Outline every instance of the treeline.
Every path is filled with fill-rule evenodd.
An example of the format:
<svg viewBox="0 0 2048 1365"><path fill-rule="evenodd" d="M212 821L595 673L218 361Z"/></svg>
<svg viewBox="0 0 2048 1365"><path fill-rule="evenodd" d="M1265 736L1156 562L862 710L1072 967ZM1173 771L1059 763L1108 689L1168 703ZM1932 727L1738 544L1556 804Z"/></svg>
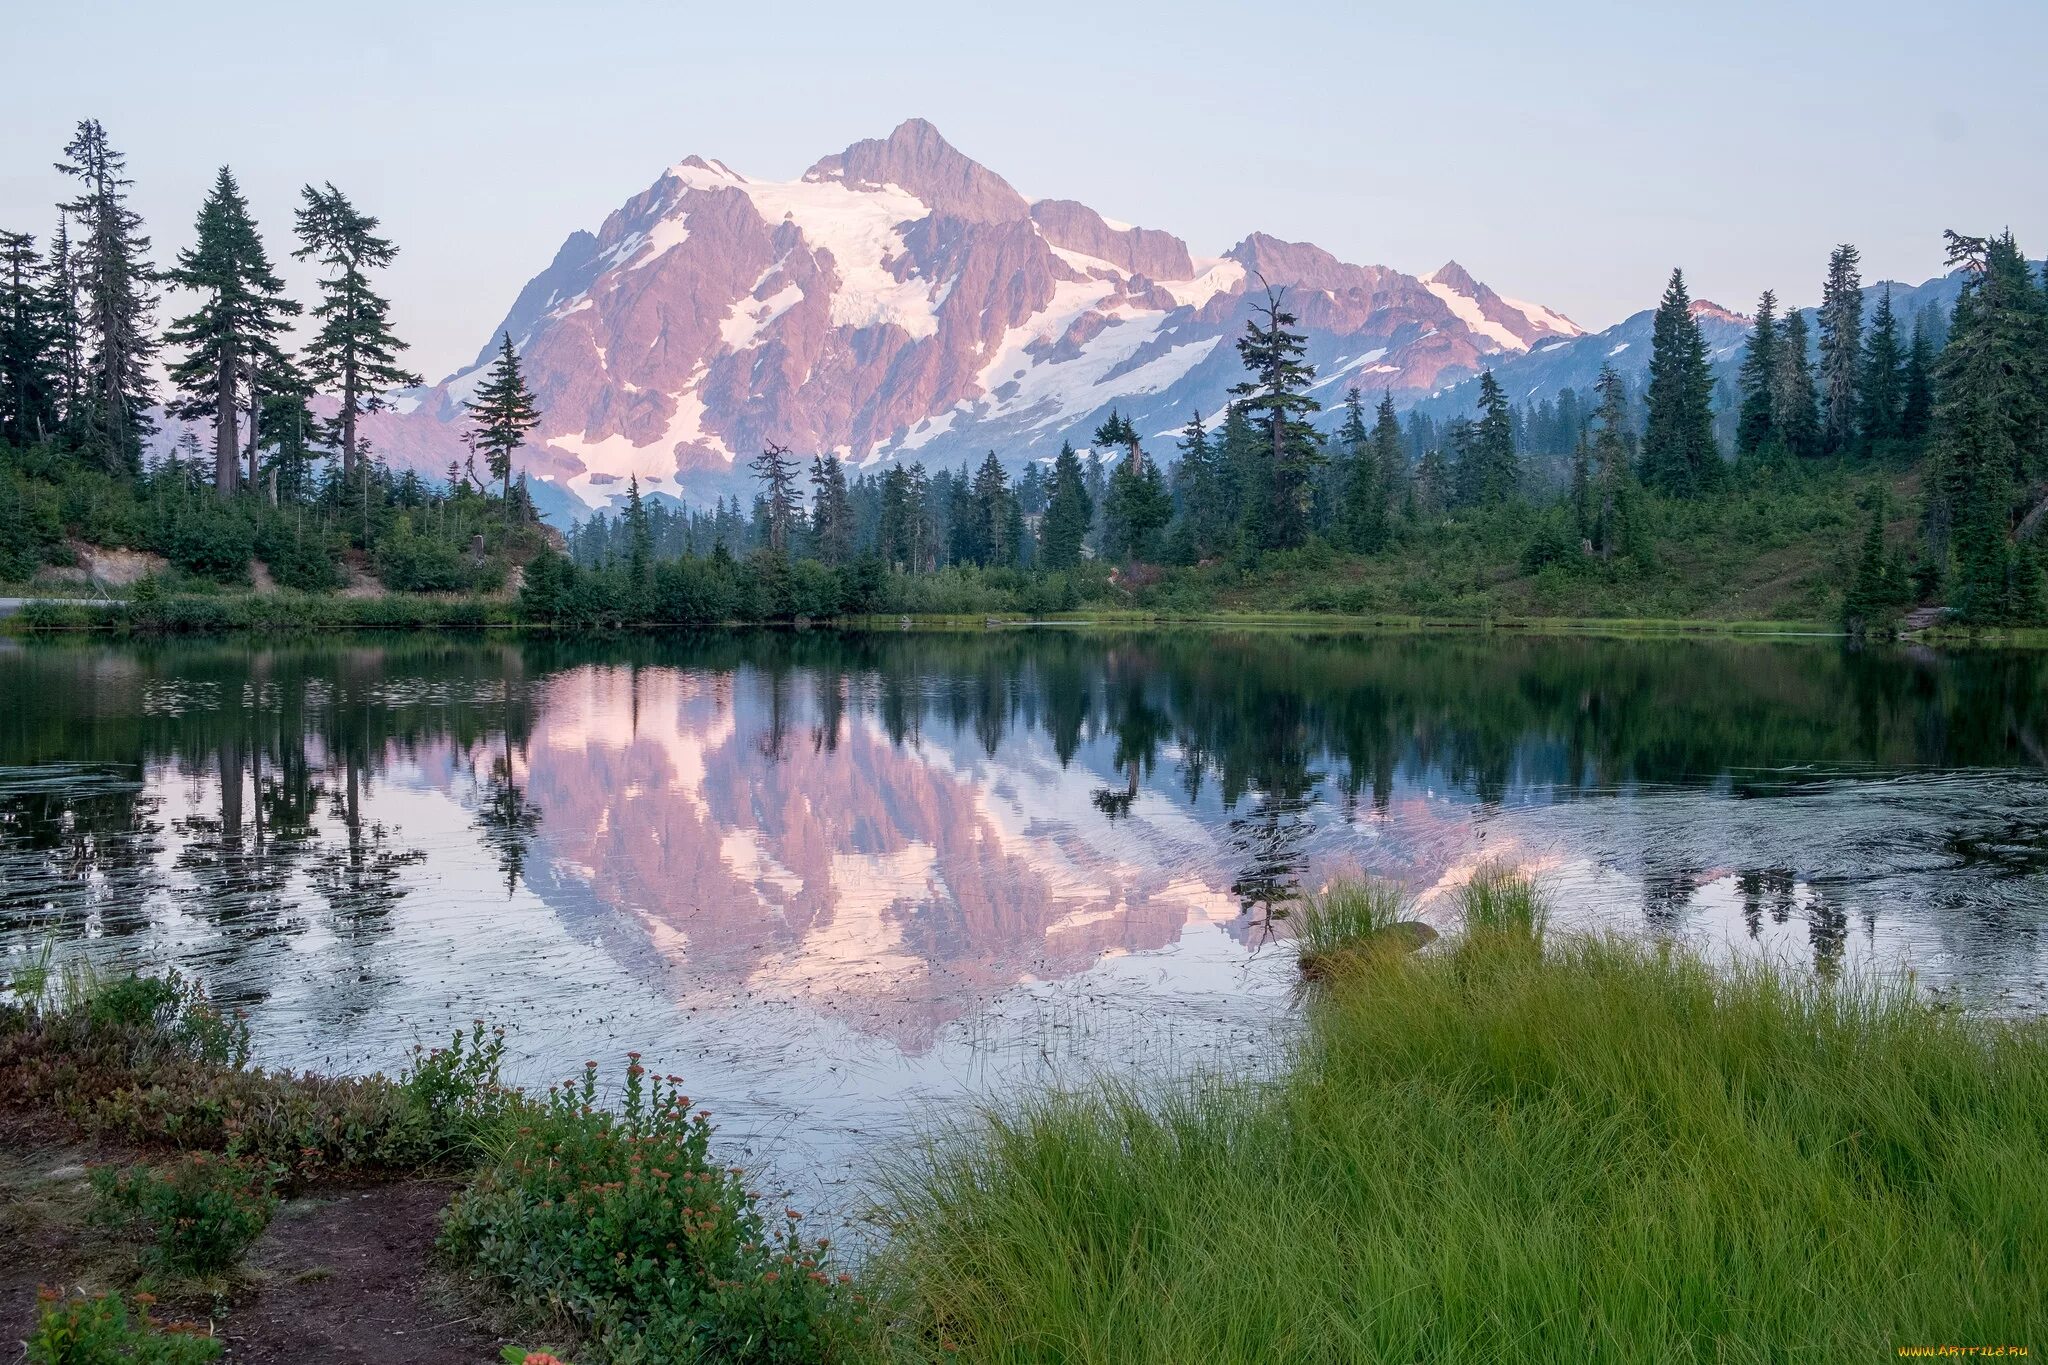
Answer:
<svg viewBox="0 0 2048 1365"><path fill-rule="evenodd" d="M398 255L377 221L331 184L305 186L293 218L294 256L315 261L323 273L311 310L286 295L258 225L230 169L222 167L196 215L194 243L166 266L151 261L151 241L130 202L125 162L97 121L82 121L55 168L75 181L76 193L56 206L56 228L42 248L30 232L0 231L0 579L27 579L42 565L68 562L67 539L155 551L193 579L243 584L259 558L278 583L314 592L341 586L351 561L395 590L450 590L486 587L504 575L506 554L529 554L542 540L524 482L512 479L512 454L539 419L508 341L472 403L469 463L449 468L442 486L387 468L359 432L359 417L387 406L391 390L423 382L399 363L406 344L394 333L375 279ZM212 431L209 451L189 427L175 451L145 466L157 408ZM159 329L157 311L168 286L192 307ZM288 329L304 313L311 331L296 353L287 344Z"/></svg>

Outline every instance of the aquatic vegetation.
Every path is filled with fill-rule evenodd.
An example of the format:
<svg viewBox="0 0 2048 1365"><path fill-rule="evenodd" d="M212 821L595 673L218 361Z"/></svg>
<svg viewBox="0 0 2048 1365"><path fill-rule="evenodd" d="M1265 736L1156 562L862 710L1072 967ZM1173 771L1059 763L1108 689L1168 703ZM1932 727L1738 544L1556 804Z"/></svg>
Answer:
<svg viewBox="0 0 2048 1365"><path fill-rule="evenodd" d="M1541 906L1507 875L1481 879L1464 900L1471 929L1434 953L1365 955L1310 999L1309 1034L1289 1073L1272 1082L1209 1075L1159 1091L1106 1090L1042 1097L985 1116L892 1170L882 1204L890 1235L869 1272L900 1326L892 1339L932 1360L1494 1360L1727 1361L1872 1358L1918 1342L2033 1342L2048 1320L2048 1022L1987 1020L1931 1008L1899 981L1836 981L1754 965L1721 973L1681 953L1618 940L1535 940Z"/></svg>
<svg viewBox="0 0 2048 1365"><path fill-rule="evenodd" d="M276 1206L275 1173L237 1160L203 1152L189 1152L161 1171L148 1166L94 1169L92 1179L98 1221L116 1225L139 1223L153 1234L160 1263L170 1270L204 1276L230 1270L267 1226Z"/></svg>
<svg viewBox="0 0 2048 1365"><path fill-rule="evenodd" d="M1457 896L1462 923L1467 932L1488 933L1540 942L1548 919L1548 908L1543 892L1533 879L1512 867L1491 862L1476 869Z"/></svg>
<svg viewBox="0 0 2048 1365"><path fill-rule="evenodd" d="M176 1321L158 1324L149 1311L155 1299L141 1292L133 1296L134 1314L120 1295L68 1296L48 1287L39 1293L38 1320L25 1344L27 1365L115 1365L116 1361L140 1365L202 1365L219 1357L223 1346L199 1324Z"/></svg>
<svg viewBox="0 0 2048 1365"><path fill-rule="evenodd" d="M793 1209L778 1224L764 1215L740 1168L721 1167L712 1155L710 1112L695 1110L674 1077L651 1076L633 1053L615 1111L602 1105L596 1062L528 1107L498 1154L456 1198L447 1215L443 1244L455 1259L501 1286L531 1313L561 1320L587 1335L604 1360L828 1361L845 1358L867 1332L849 1274L831 1269L828 1240L805 1240Z"/></svg>
<svg viewBox="0 0 2048 1365"><path fill-rule="evenodd" d="M1312 980L1338 971L1351 956L1379 951L1408 951L1438 937L1434 930L1411 917L1409 900L1400 884L1373 879L1339 881L1289 907L1287 913L1302 974Z"/></svg>

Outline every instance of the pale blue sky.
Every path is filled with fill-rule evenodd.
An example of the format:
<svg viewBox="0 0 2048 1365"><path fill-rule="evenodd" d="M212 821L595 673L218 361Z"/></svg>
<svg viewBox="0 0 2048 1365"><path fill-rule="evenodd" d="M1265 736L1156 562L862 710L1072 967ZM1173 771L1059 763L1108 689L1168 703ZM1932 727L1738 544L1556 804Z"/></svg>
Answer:
<svg viewBox="0 0 2048 1365"><path fill-rule="evenodd" d="M1076 197L1109 216L1179 232L1198 254L1217 254L1253 229L1316 242L1345 258L1423 273L1453 256L1501 292L1558 308L1596 328L1652 303L1673 263L1685 266L1696 294L1745 309L1762 286L1810 303L1832 242L1860 244L1868 277L1924 278L1940 269L1940 229L2013 227L2032 255L2048 247L2048 3L1503 4L1041 3L1037 5L736 3L248 3L20 5L0 26L15 59L0 95L0 227L47 233L63 183L49 167L77 118L99 117L128 159L161 260L183 241L215 166L232 164L281 257L299 183L329 178L382 218L405 253L387 281L416 366L436 378L471 357L521 285L575 227L591 227L673 161L697 151L755 176L792 177L820 156L918 114L1029 197Z"/></svg>

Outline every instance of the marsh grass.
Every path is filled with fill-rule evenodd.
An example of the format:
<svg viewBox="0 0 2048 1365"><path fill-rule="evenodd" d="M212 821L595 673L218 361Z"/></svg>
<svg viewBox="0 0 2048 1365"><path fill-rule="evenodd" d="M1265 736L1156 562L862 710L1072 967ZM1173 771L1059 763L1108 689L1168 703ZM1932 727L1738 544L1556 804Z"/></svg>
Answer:
<svg viewBox="0 0 2048 1365"><path fill-rule="evenodd" d="M1876 1359L1924 1342L2039 1344L2048 1339L2048 1024L1972 1018L1927 1007L1902 980L1825 981L1764 965L1719 971L1680 953L1617 940L1541 940L1542 905L1533 888L1505 873L1477 879L1464 898L1468 932L1431 954L1367 954L1310 999L1308 1035L1290 1070L1273 1083L1211 1077L1167 1090L1114 1089L1046 1098L997 1113L897 1166L885 1190L887 1239L869 1270L902 1324L894 1339L906 1356L974 1361L1739 1361Z"/></svg>
<svg viewBox="0 0 2048 1365"><path fill-rule="evenodd" d="M1289 907L1288 917L1302 974L1314 980L1338 970L1351 955L1374 950L1375 945L1392 945L1393 939L1388 932L1406 919L1408 908L1407 894L1398 883L1373 879L1339 881Z"/></svg>

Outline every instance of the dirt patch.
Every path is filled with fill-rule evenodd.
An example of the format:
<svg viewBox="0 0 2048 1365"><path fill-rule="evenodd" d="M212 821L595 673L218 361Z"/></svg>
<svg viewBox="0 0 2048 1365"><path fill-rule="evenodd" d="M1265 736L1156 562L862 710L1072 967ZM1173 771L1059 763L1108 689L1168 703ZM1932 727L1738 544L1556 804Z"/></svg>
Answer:
<svg viewBox="0 0 2048 1365"><path fill-rule="evenodd" d="M251 1362L374 1361L381 1365L456 1365L497 1360L502 1341L447 1286L431 1261L441 1211L456 1188L452 1183L415 1180L371 1187L341 1187L320 1191L282 1206L247 1260L255 1286L218 1327L229 1360Z"/></svg>
<svg viewBox="0 0 2048 1365"><path fill-rule="evenodd" d="M274 595L277 591L277 584L267 565L259 559L251 560L251 574L254 592L258 595Z"/></svg>
<svg viewBox="0 0 2048 1365"><path fill-rule="evenodd" d="M346 581L340 592L341 597L351 599L365 599L382 598L388 595L388 589L368 571L367 561L360 551L352 551L345 555L341 566Z"/></svg>
<svg viewBox="0 0 2048 1365"><path fill-rule="evenodd" d="M168 562L163 556L143 551L90 545L80 541L69 541L75 562L71 566L43 569L36 581L118 588L131 586L145 576L163 573L168 567Z"/></svg>
<svg viewBox="0 0 2048 1365"><path fill-rule="evenodd" d="M227 1361L285 1365L312 1361L385 1365L469 1365L497 1360L503 1343L485 1307L465 1301L459 1285L434 1263L433 1248L441 1213L456 1187L451 1181L417 1180L317 1189L280 1206L264 1234L230 1278L209 1288L158 1282L165 1316L211 1320ZM148 1154L78 1141L61 1127L18 1112L0 1113L0 1328L0 1342L21 1342L34 1326L37 1286L48 1284L89 1293L131 1290L146 1269L136 1240L88 1223L92 1203L87 1169L94 1161L140 1161Z"/></svg>

